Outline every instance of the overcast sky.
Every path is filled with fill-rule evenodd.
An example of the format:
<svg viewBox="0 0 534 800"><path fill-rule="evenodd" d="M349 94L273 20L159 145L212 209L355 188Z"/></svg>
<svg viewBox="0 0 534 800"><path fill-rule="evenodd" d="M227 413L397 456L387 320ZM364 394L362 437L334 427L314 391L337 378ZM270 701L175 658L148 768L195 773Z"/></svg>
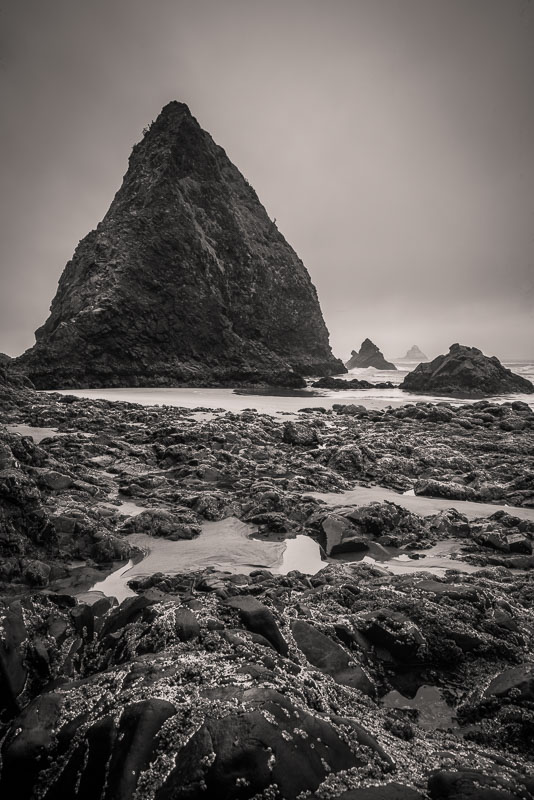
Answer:
<svg viewBox="0 0 534 800"><path fill-rule="evenodd" d="M61 273L76 245L103 217L126 170L129 153L144 128L170 99L183 100L248 179L278 226L305 263L317 288L335 354L345 359L368 336L393 358L415 343L432 357L457 340L501 357L534 357L534 2L524 0L9 0L0 6L1 88L0 155L2 175L0 350L15 356L34 343L33 330L44 322Z"/></svg>

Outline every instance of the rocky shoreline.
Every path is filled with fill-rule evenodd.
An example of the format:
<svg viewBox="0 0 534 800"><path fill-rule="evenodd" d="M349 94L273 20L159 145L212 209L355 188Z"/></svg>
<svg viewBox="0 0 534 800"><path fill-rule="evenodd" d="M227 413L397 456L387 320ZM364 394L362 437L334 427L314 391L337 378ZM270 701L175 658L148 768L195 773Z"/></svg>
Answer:
<svg viewBox="0 0 534 800"><path fill-rule="evenodd" d="M0 627L1 795L52 800L66 797L153 800L205 798L434 798L503 800L534 797L534 700L533 521L523 515L534 506L534 413L526 403L418 404L377 411L343 404L275 418L249 409L240 413L147 406L34 392L24 381L3 378L0 438L0 589L3 597ZM255 527L258 538L278 541L304 534L315 539L330 559L315 576L296 571L280 576L260 567L244 573L208 569L134 579L129 585L136 595L119 604L106 596L89 605L75 597L137 553L127 538L133 530L178 541L202 536L202 524L232 516ZM390 502L331 506L318 493L342 493L358 483L449 500L508 505L509 509L476 519L451 510L424 515ZM353 554L395 548L410 558L449 538L461 544L461 560L477 566L476 573L447 572L443 578L424 571L396 576L379 564L345 561ZM37 443L14 431L16 425L57 430ZM120 514L119 497L146 508L134 519ZM423 690L435 697L423 718L416 699Z"/></svg>

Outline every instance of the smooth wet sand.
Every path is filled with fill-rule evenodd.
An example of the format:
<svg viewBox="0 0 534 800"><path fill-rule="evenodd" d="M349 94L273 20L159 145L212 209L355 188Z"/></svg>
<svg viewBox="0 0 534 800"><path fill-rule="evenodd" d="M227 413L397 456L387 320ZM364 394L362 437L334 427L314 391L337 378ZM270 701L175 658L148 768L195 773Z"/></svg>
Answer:
<svg viewBox="0 0 534 800"><path fill-rule="evenodd" d="M523 519L534 520L534 509L486 503L420 496L399 493L383 487L375 486L366 487L357 486L339 493L308 492L307 495L324 501L327 505L338 507L364 505L375 502L391 501L421 516L427 516L435 514L446 509L454 508L459 512L466 515L470 519L489 516L500 510Z"/></svg>

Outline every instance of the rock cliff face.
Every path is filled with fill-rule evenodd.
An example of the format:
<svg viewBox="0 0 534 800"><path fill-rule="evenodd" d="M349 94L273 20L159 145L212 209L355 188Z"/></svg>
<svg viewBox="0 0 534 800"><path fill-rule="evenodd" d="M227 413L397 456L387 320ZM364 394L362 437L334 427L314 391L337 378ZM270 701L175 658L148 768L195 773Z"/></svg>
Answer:
<svg viewBox="0 0 534 800"><path fill-rule="evenodd" d="M530 381L505 368L496 357L487 357L479 349L458 344L452 344L448 354L439 356L427 364L419 364L404 380L399 388L418 393L455 394L476 395L474 396L508 393L534 393L534 386Z"/></svg>
<svg viewBox="0 0 534 800"><path fill-rule="evenodd" d="M306 269L267 214L251 186L182 103L169 102L132 151L128 171L103 221L81 241L62 275L48 320L36 333L36 344L18 360L38 388L109 386L139 386L206 385L264 381L287 385L302 385L302 374L326 375L345 371L341 362L332 356L316 292Z"/></svg>
<svg viewBox="0 0 534 800"><path fill-rule="evenodd" d="M362 343L359 353L353 350L349 361L345 363L346 369L372 367L376 369L385 370L397 370L393 363L386 361L382 353L376 345L367 338Z"/></svg>

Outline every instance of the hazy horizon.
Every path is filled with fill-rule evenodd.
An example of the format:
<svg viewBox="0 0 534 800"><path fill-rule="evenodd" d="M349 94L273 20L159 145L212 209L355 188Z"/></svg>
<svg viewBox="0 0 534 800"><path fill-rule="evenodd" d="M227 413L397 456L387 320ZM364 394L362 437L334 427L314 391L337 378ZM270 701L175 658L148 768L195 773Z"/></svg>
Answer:
<svg viewBox="0 0 534 800"><path fill-rule="evenodd" d="M431 359L458 341L505 360L534 358L534 99L530 88L534 67L534 4L527 0L274 0L153 0L94 0L90 5L70 0L8 0L3 7L1 90L5 113L0 130L4 206L0 234L2 289L0 300L0 351L16 356L34 343L34 330L44 323L61 274L79 241L102 219L122 181L131 148L167 101L182 100L253 186L271 217L305 264L317 289L334 353L344 361L369 337L389 359L397 359L416 343Z"/></svg>

